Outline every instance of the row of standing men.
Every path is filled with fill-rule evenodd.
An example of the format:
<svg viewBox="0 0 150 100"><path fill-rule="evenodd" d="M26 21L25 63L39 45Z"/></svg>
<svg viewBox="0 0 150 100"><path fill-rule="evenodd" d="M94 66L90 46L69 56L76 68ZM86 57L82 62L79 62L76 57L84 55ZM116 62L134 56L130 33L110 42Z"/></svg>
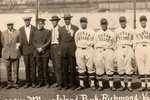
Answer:
<svg viewBox="0 0 150 100"><path fill-rule="evenodd" d="M127 21L125 17L121 16L119 19L120 25L121 27L117 29L113 32L107 28L108 24L107 19L103 18L100 20L101 30L95 33L94 30L87 28L88 20L85 16L80 18L81 29L71 23L71 18L74 17L69 14L64 14L65 26L59 26L59 22L60 18L58 16L54 16L49 20L53 23L53 27L50 31L44 28L45 23L45 19L41 18L38 19L38 29L30 24L32 17L28 16L24 17L25 25L17 30L13 28L14 22L8 22L7 25L8 29L1 34L2 57L4 60L4 64L6 68L7 72L7 78L8 84L6 88L7 90L13 87L20 88L18 83L19 79L19 60L22 54L25 65L26 71L26 83L24 87L25 88L32 86L33 88L37 87L37 88L41 87L45 84L47 88L50 87L48 77L48 68L49 56L51 56L52 63L56 78L56 84L53 84L52 87L57 87L60 91L62 88L66 90L71 86L71 89L75 89L80 90L85 88L84 81L86 75L85 72L89 73L90 86L92 90L96 90L95 83L95 75L98 82L97 90L103 90L102 78L105 73L109 76L109 81L110 89L114 91L116 90L113 83L114 67L114 62L117 61L117 71L120 76L121 86L120 90L122 91L126 89L124 78L126 74L128 77L128 83L127 88L130 92L133 90L131 85L132 77L134 70L132 65L132 61L135 57L138 67L138 71L142 82L142 87L138 90L141 91L146 90L146 79L148 80L147 85L147 89L150 90L150 68L148 63L150 59L149 48L150 48L149 43L150 42L149 33L150 32L146 25L147 20L146 16L140 16L141 27L134 32L132 28L126 26ZM76 74L76 65L78 66L79 78L79 86L77 89ZM36 78L36 67L38 70L38 83L37 85ZM14 79L12 82L12 66L13 68L14 75Z"/></svg>

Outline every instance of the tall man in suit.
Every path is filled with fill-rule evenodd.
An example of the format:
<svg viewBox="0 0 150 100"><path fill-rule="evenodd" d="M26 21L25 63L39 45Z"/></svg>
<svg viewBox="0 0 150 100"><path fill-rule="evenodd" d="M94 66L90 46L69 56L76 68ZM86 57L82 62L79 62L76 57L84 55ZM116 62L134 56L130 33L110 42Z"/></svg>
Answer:
<svg viewBox="0 0 150 100"><path fill-rule="evenodd" d="M58 90L61 90L62 88L62 72L61 59L60 44L59 37L60 31L59 33L60 27L58 24L60 19L58 16L54 15L50 20L51 21L53 26L51 30L52 35L51 40L52 40L51 43L51 49L50 47L51 51L51 56L53 67L55 73L56 79L56 84L52 85L52 87L58 87Z"/></svg>
<svg viewBox="0 0 150 100"><path fill-rule="evenodd" d="M20 43L19 36L20 32L18 30L14 29L14 23L11 21L7 23L7 25L8 29L2 33L1 37L2 47L3 47L2 50L2 57L4 60L4 66L6 67L7 75L7 81L8 85L7 85L6 89L10 89L10 88L14 87L18 89L19 87L18 83L19 77L19 66L20 52L19 47ZM13 66L14 81L13 83L12 79L12 68Z"/></svg>
<svg viewBox="0 0 150 100"><path fill-rule="evenodd" d="M33 40L34 50L35 48L34 55L35 59L37 68L38 68L38 72L39 84L38 83L37 88L39 88L43 86L45 84L46 84L46 88L49 88L48 77L49 76L48 73L48 66L50 49L49 45L50 47L51 37L51 32L48 30L44 28L45 23L45 19L41 18L40 19L39 17L38 22L39 29L34 32Z"/></svg>
<svg viewBox="0 0 150 100"><path fill-rule="evenodd" d="M26 68L25 72L26 76L26 86L25 84L24 88L27 88L31 86L31 84L34 89L36 86L36 72L35 63L33 55L33 50L34 52L33 45L33 34L36 30L36 26L35 28L34 26L30 24L31 20L32 17L28 16L25 16L23 19L25 23L25 25L19 28L19 30L21 34L20 36L21 40L21 53L23 56L24 63Z"/></svg>
<svg viewBox="0 0 150 100"><path fill-rule="evenodd" d="M76 26L72 24L71 23L71 18L74 16L72 16L68 13L64 14L64 18L63 16L65 23L65 25L60 28L60 38L61 52L62 62L63 72L64 70L63 75L63 79L65 87L64 88L65 90L68 89L69 83L69 72L70 70L70 75L71 79L70 77L71 80L70 81L71 85L71 89L75 89L76 88L76 84L75 80L76 76L76 62L75 55L76 47L74 37L76 32L79 28Z"/></svg>

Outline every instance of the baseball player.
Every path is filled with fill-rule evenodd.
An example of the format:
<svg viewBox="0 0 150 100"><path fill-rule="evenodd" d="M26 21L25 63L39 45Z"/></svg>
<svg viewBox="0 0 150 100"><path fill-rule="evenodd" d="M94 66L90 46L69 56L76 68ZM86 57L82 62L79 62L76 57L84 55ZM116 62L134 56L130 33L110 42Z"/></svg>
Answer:
<svg viewBox="0 0 150 100"><path fill-rule="evenodd" d="M133 72L134 71L132 66L133 52L133 47L132 49L133 43L133 29L129 27L126 25L127 21L125 17L123 16L122 15L119 19L120 26L119 28L115 30L116 38L116 49L115 54L116 52L116 58L118 74L120 75L121 84L121 88L118 90L123 91L126 89L126 88L124 80L125 76L126 75L127 75L128 81L128 85L127 87L129 91L132 91L133 90L131 86L131 84Z"/></svg>
<svg viewBox="0 0 150 100"><path fill-rule="evenodd" d="M87 68L90 80L90 85L92 90L96 90L94 81L95 77L95 71L93 65L93 52L94 34L95 34L94 30L87 28L87 24L88 22L86 17L81 17L80 19L81 29L79 29L75 35L75 43L77 47L76 54L76 58L77 64L79 68L78 67L79 76L80 86L76 89L79 90L80 90L86 87L84 85L84 81L86 69L87 66Z"/></svg>
<svg viewBox="0 0 150 100"><path fill-rule="evenodd" d="M94 50L95 48L94 55L94 62L96 69L96 74L98 82L99 88L98 86L98 90L101 91L103 88L102 82L102 78L105 73L108 75L109 79L110 90L116 91L114 90L116 90L113 84L113 80L114 68L114 52L113 48L114 50L115 39L115 35L112 31L107 28L108 24L108 23L107 19L103 18L100 21L100 22L102 29L103 30L99 30L95 35L94 40Z"/></svg>
<svg viewBox="0 0 150 100"><path fill-rule="evenodd" d="M150 28L146 25L147 21L147 20L146 16L142 15L144 16L141 16L139 20L141 24L141 27L137 28L135 32L135 38L134 36L135 42L135 46L134 44L135 52L135 56L138 68L138 71L141 79L142 85L141 83L141 88L139 88L139 91L143 91L146 90L146 77L147 79L147 90L150 91L150 65L149 67L150 63Z"/></svg>

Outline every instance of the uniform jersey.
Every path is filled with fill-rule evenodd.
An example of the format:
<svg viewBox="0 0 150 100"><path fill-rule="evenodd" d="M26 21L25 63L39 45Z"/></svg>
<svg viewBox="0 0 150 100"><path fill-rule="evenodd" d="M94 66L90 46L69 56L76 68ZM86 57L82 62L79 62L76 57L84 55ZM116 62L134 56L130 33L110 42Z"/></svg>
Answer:
<svg viewBox="0 0 150 100"><path fill-rule="evenodd" d="M121 45L132 45L133 43L133 29L129 27L124 28L124 29L120 27L119 28L115 30L116 38L116 45L117 47Z"/></svg>
<svg viewBox="0 0 150 100"><path fill-rule="evenodd" d="M77 31L75 35L75 42L77 47L80 48L85 48L93 46L94 41L93 43L95 33L94 30L90 29L81 29Z"/></svg>
<svg viewBox="0 0 150 100"><path fill-rule="evenodd" d="M111 30L107 30L105 31L101 30L99 31L95 34L94 41L94 47L96 48L100 47L98 48L114 48L115 40L115 35Z"/></svg>
<svg viewBox="0 0 150 100"><path fill-rule="evenodd" d="M150 43L150 28L148 27L144 28L140 27L139 29L138 27L135 31L135 33L134 40L135 44L142 43Z"/></svg>

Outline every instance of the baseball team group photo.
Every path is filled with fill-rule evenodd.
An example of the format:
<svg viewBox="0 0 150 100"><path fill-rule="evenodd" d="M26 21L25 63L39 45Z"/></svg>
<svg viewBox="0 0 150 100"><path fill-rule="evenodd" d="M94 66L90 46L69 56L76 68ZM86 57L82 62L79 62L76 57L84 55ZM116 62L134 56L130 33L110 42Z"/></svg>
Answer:
<svg viewBox="0 0 150 100"><path fill-rule="evenodd" d="M0 26L0 93L0 100L18 100L19 98L22 100L26 100L25 97L29 96L42 96L43 100L48 100L55 97L57 95L55 94L66 95L71 98L81 94L86 94L93 97L93 95L100 93L106 93L109 95L117 94L119 96L129 96L146 93L147 100L149 95L150 87L150 19L148 11L139 12L135 10L131 12L114 12L112 13L108 11L104 12L99 12L97 13L84 11L79 13L74 11L73 14L69 8L60 13L39 12L34 17L33 14L15 14L10 14L11 18L8 14L0 14L0 19L2 23Z"/></svg>

